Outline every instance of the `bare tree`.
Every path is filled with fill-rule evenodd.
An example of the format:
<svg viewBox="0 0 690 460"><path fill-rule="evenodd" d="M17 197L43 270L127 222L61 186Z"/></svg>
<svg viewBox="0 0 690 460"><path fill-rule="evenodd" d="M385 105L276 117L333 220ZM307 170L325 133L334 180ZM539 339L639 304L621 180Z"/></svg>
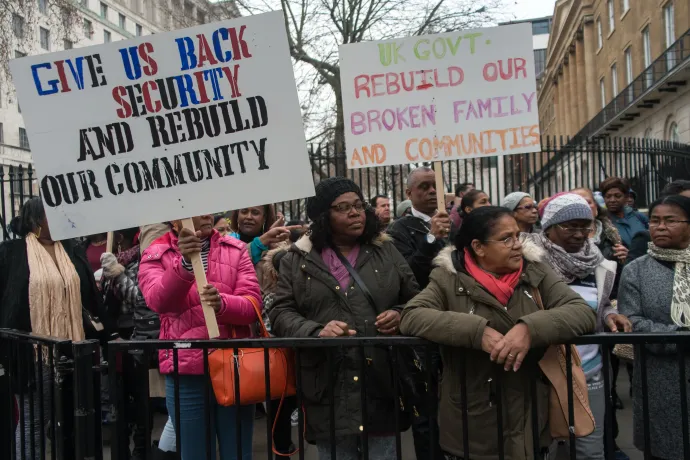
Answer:
<svg viewBox="0 0 690 460"><path fill-rule="evenodd" d="M19 56L34 54L40 42L39 27L49 30L52 41L61 40L77 41L76 29L80 23L77 3L73 0L0 0L0 81L6 82L11 80L9 72L9 61Z"/></svg>
<svg viewBox="0 0 690 460"><path fill-rule="evenodd" d="M492 21L498 16L502 0L236 0L243 11L252 14L279 9L284 11L291 55L298 62L297 71L307 87L299 87L307 129L323 141L332 143L338 155L337 172L344 175L346 165L344 155L344 124L340 86L340 70L338 62L338 45L345 44L459 30L482 26Z"/></svg>

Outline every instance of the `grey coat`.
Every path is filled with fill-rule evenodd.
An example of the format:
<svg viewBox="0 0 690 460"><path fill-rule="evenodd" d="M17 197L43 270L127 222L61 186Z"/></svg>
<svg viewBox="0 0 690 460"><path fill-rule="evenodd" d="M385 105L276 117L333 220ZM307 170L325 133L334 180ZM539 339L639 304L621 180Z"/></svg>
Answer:
<svg viewBox="0 0 690 460"><path fill-rule="evenodd" d="M675 344L652 344L646 346L647 354L647 390L649 410L649 425L652 456L667 459L683 459L682 426L680 402L679 370ZM681 329L672 322L670 313L673 289L674 270L646 255L635 260L623 269L619 292L619 310L631 320L634 332L669 333ZM644 449L642 396L640 358L636 351L634 366L633 397L634 432L634 443L637 448ZM686 358L686 369L690 369L690 359ZM690 386L685 381L688 394L690 394Z"/></svg>

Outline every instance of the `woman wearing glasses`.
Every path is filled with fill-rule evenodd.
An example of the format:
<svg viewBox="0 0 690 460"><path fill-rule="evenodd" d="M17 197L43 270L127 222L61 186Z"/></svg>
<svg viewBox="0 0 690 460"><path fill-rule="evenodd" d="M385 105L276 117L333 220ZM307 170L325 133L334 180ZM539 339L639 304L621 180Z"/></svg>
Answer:
<svg viewBox="0 0 690 460"><path fill-rule="evenodd" d="M572 290L584 299L597 316L597 331L604 331L606 327L613 332L622 331L628 332L632 329L629 320L611 306L610 297L616 274L616 263L606 260L589 236L594 226L592 212L586 200L577 194L569 193L556 197L547 204L542 217L543 233L531 236L523 243L526 257L539 260L548 265L556 272L560 279L569 285ZM577 458L588 459L604 459L604 445L603 441L605 410L605 395L601 351L599 345L580 345L576 347L581 357L583 370L587 379L590 406L596 422L595 431L590 435L576 440Z"/></svg>
<svg viewBox="0 0 690 460"><path fill-rule="evenodd" d="M510 210L500 207L482 207L469 214L455 238L455 246L444 249L436 260L437 268L431 273L430 284L406 306L402 316L401 331L405 334L426 338L441 345L444 373L441 385L439 409L440 443L448 459L463 458L466 446L471 458L498 458L497 433L498 420L496 407L503 407L504 457L516 460L531 458L535 448L545 451L550 443L547 424L549 388L540 378L537 363L548 345L567 342L577 336L592 332L595 328L595 314L585 301L571 289L547 265L524 258L519 227ZM470 366L466 374L467 408L469 419L467 439L463 439L463 406L460 389L463 384L462 362ZM536 390L539 433L532 434L532 393L525 390L536 381ZM501 392L497 393L494 362L502 365L506 372L501 379ZM539 439L539 446L533 446L534 437ZM544 311L536 303L540 296Z"/></svg>
<svg viewBox="0 0 690 460"><path fill-rule="evenodd" d="M522 233L535 233L538 231L537 226L537 222L539 218L537 204L528 193L520 192L513 192L506 196L503 201L503 206L513 212L513 215Z"/></svg>
<svg viewBox="0 0 690 460"><path fill-rule="evenodd" d="M626 266L622 273L619 303L621 312L629 316L635 333L672 333L676 331L687 331L690 326L690 308L687 300L688 296L690 256L690 198L676 195L663 198L652 204L649 209L650 221L649 225L652 240L648 253ZM644 450L644 425L649 431L650 446L652 458L677 459L684 458L681 407L681 397L679 381L678 351L675 344L646 345L646 362L648 415L643 417L643 406L640 359L636 349L633 379L633 400L634 444L639 449ZM690 366L686 351L686 370ZM690 395L690 386L686 383L686 392Z"/></svg>
<svg viewBox="0 0 690 460"><path fill-rule="evenodd" d="M273 305L269 312L273 333L279 337L366 337L397 334L402 307L418 293L418 286L411 270L403 257L386 237L378 232L379 225L374 210L365 206L360 188L348 178L334 177L320 182L316 187L316 195L307 201L307 214L313 222L308 233L291 246L280 262L278 282ZM303 349L300 355L300 372L304 399L307 441L316 443L320 460L331 460L330 429L336 433L336 454L338 459L358 459L358 442L363 429L367 429L369 457L379 460L397 459L394 432L404 427L395 426L395 412L399 406L392 396L393 383L387 349L371 347L364 350L366 358L365 375L361 374L362 359L358 347L326 347ZM362 414L361 387L366 382L367 418ZM334 404L335 426L331 426L330 404ZM350 274L357 273L359 280Z"/></svg>

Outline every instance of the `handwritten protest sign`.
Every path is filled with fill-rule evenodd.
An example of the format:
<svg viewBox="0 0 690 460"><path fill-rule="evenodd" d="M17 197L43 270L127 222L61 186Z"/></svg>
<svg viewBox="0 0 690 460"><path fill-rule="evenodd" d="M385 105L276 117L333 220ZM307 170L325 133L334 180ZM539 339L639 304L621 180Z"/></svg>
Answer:
<svg viewBox="0 0 690 460"><path fill-rule="evenodd" d="M530 23L382 41L342 45L340 49L341 78L348 166L353 168L472 158L540 151L540 141L531 29Z"/></svg>
<svg viewBox="0 0 690 460"><path fill-rule="evenodd" d="M9 62L28 131L52 238L62 239L313 195L314 190L282 12L275 12L102 45L16 59Z"/></svg>

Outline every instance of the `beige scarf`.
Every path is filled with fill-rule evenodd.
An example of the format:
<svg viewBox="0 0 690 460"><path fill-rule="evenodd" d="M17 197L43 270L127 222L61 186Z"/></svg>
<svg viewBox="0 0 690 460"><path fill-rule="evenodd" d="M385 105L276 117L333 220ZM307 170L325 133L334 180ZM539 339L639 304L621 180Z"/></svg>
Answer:
<svg viewBox="0 0 690 460"><path fill-rule="evenodd" d="M29 282L29 304L32 333L76 341L82 341L85 337L82 319L82 306L79 275L60 242L54 242L55 256L55 263L51 256L38 240L35 234L29 233L26 238L27 254L30 275Z"/></svg>

